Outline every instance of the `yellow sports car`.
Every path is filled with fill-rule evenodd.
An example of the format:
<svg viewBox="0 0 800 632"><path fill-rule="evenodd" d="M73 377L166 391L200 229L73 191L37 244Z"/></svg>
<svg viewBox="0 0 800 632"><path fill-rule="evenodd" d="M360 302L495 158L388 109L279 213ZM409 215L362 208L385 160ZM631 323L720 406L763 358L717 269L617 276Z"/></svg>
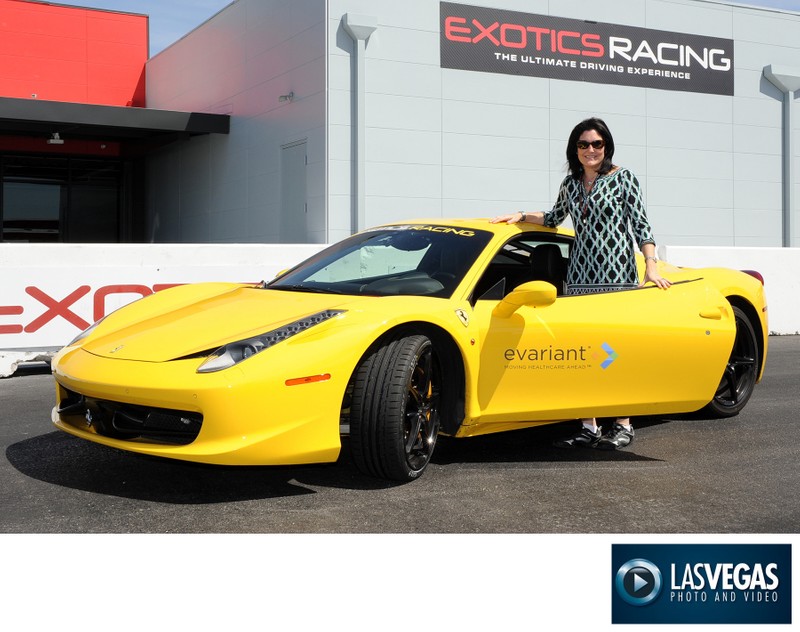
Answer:
<svg viewBox="0 0 800 632"><path fill-rule="evenodd" d="M733 416L743 408L764 371L768 339L765 295L760 275L725 269L685 269L659 262L662 274L674 283L668 291L651 287L583 296L565 296L565 272L573 238L571 230L501 224L475 219L414 221L376 227L347 238L266 283L255 285L216 283L192 284L161 291L120 309L96 323L58 353L52 365L58 389L54 425L73 435L125 450L171 458L226 465L283 465L337 461L346 435L355 465L366 474L401 481L415 479L427 468L439 434L466 437L589 416L630 416L690 412L704 407L714 416Z"/></svg>

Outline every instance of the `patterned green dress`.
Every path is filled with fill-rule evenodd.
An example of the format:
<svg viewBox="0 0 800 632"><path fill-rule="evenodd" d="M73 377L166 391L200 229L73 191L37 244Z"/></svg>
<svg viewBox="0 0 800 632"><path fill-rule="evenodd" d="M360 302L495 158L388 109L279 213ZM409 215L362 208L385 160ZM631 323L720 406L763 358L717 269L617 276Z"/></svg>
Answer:
<svg viewBox="0 0 800 632"><path fill-rule="evenodd" d="M634 288L639 285L632 234L640 248L647 243L655 243L646 213L638 180L629 169L620 168L613 172L597 178L588 195L580 180L568 175L561 184L557 200L552 210L544 214L544 225L550 227L560 225L568 214L571 218L575 229L575 240L568 265L567 282L569 294L585 294Z"/></svg>

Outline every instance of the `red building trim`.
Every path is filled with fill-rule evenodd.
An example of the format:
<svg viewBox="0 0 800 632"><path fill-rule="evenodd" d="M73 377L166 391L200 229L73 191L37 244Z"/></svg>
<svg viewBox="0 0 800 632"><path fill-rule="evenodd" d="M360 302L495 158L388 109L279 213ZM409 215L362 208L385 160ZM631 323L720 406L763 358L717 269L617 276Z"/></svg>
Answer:
<svg viewBox="0 0 800 632"><path fill-rule="evenodd" d="M0 96L19 98L103 105L144 107L146 103L145 86L145 65L148 58L148 16L67 6L28 0L0 0Z"/></svg>

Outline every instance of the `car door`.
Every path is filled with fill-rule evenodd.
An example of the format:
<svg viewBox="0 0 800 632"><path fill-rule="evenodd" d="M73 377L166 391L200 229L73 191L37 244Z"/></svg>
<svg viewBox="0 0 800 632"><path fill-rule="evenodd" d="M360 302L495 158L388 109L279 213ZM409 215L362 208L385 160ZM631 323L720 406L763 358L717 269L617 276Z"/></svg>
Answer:
<svg viewBox="0 0 800 632"><path fill-rule="evenodd" d="M652 414L696 410L711 400L725 368L735 334L735 322L729 304L717 290L701 279L676 283L666 291L654 287L582 296L558 296L551 304L523 305L515 309L497 299L477 299L474 310L480 333L480 365L477 393L482 422L530 421L599 416Z"/></svg>

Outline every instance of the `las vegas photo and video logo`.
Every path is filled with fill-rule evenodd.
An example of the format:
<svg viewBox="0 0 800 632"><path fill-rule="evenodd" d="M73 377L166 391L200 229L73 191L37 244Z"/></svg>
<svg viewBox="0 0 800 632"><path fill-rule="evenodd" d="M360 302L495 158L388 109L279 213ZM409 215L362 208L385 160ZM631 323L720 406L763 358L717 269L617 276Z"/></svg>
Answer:
<svg viewBox="0 0 800 632"><path fill-rule="evenodd" d="M612 623L791 623L791 545L745 544L741 545L612 545Z"/></svg>

